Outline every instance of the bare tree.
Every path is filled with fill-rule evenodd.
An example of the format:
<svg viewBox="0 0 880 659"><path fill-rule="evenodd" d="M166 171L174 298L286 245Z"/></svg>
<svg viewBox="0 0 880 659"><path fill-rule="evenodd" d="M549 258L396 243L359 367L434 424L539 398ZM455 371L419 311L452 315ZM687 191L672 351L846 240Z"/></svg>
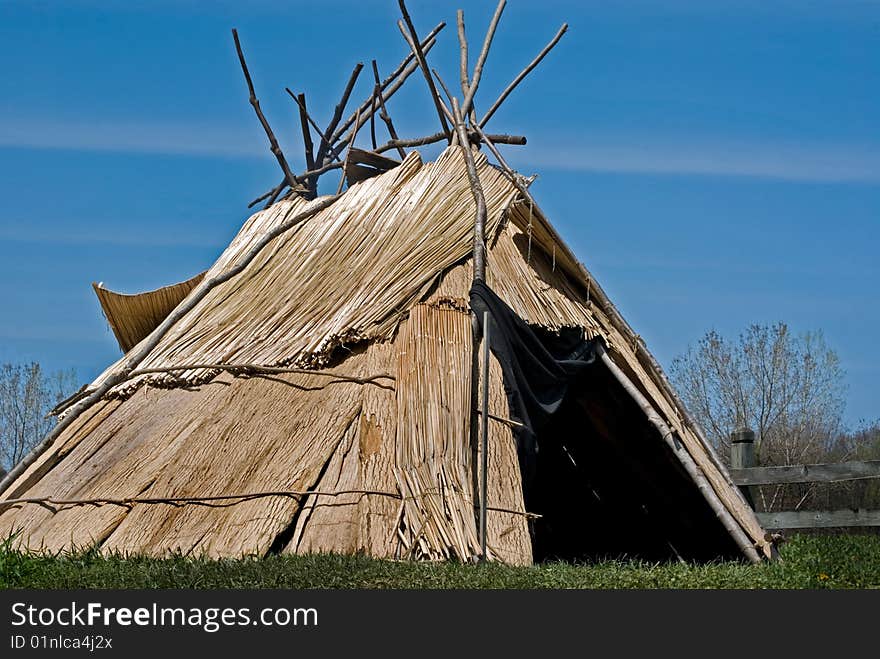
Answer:
<svg viewBox="0 0 880 659"><path fill-rule="evenodd" d="M840 432L845 390L842 371L837 354L827 346L820 331L793 335L784 322L773 325L752 325L734 341L727 340L714 331L709 332L672 363L671 374L685 403L723 456L729 455L729 433L745 424L756 432L756 452L760 464L796 464L825 453Z"/></svg>
<svg viewBox="0 0 880 659"><path fill-rule="evenodd" d="M855 430L841 433L829 452L828 461L833 462L852 460L860 461L880 460L880 418L872 422L861 421ZM845 507L875 509L880 508L880 479L864 479L830 484L826 489L824 507L831 509Z"/></svg>
<svg viewBox="0 0 880 659"><path fill-rule="evenodd" d="M33 446L39 442L55 423L54 419L46 416L52 407L72 393L76 387L76 376L73 370L58 371L46 376L38 362L27 364L3 364L0 368L0 469L9 469L22 459Z"/></svg>
<svg viewBox="0 0 880 659"><path fill-rule="evenodd" d="M733 430L746 426L756 433L756 457L759 465L799 464L826 460L841 436L845 388L838 355L825 344L821 331L793 335L785 323L771 325L752 325L731 342L712 330L672 362L671 375L686 405L725 459L730 455L730 436ZM812 485L786 485L759 488L759 508L764 510L797 509L812 502L818 493Z"/></svg>

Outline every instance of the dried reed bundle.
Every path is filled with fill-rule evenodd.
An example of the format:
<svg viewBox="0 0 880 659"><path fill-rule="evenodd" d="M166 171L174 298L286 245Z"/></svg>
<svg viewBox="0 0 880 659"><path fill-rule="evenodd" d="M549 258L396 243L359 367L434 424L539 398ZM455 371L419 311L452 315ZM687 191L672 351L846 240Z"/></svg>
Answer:
<svg viewBox="0 0 880 659"><path fill-rule="evenodd" d="M358 184L306 224L278 238L237 277L216 288L175 325L141 365L142 369L233 363L313 369L327 364L332 351L344 343L361 342L332 372L351 378L326 389L327 378L314 373L253 373L247 378L205 369L145 374L117 388L120 399L99 401L62 432L53 446L23 473L5 495L66 499L224 495L231 492L296 490L397 492L403 499L366 495L311 495L300 502L289 497L269 497L224 508L156 504L53 511L34 506L0 512L0 533L24 527L21 546L52 550L101 542L104 549L161 555L176 550L222 556L264 553L283 539L282 551L364 551L372 555L470 559L480 551L475 521L469 432L472 340L467 304L474 205L460 153L447 150L437 162L425 165L411 152L397 169ZM548 328L581 327L589 337L602 337L612 358L685 447L718 498L761 551L770 552L763 531L715 461L642 344L531 200L524 200L507 177L474 154L488 209L488 283L528 322ZM529 563L532 557L511 426L493 421L489 434L490 510L487 522L491 557L511 563ZM273 226L310 203L295 197L253 215L207 275L224 272ZM490 414L510 419L498 363L490 363ZM362 379L375 373L396 373L395 387L363 386Z"/></svg>
<svg viewBox="0 0 880 659"><path fill-rule="evenodd" d="M470 441L471 360L472 344L470 315L448 307L422 304L414 307L398 341L397 457L395 474L401 494L405 497L400 533L405 555L417 558L434 559L455 558L466 562L479 554L480 546L475 524Z"/></svg>
<svg viewBox="0 0 880 659"><path fill-rule="evenodd" d="M337 202L297 229L278 237L239 276L214 290L177 324L141 364L142 369L191 363L244 363L317 367L325 365L331 352L340 345L391 337L401 318L437 275L469 255L474 201L469 194L464 166L456 150L446 150L437 161L423 166L417 153L410 153L398 168L353 186ZM221 272L272 226L307 202L291 198L253 215L206 276ZM507 179L478 155L478 164L486 188L490 236L497 232L504 211L517 193ZM167 376L158 374L132 380L116 388L115 395L129 395L145 382L170 386L208 381L215 373L199 370ZM113 366L92 385L97 386Z"/></svg>
<svg viewBox="0 0 880 659"><path fill-rule="evenodd" d="M92 285L101 305L104 314L113 332L122 351L126 352L152 332L204 277L205 271L188 280L150 291L134 294L123 294L112 291L104 287L102 283L93 283Z"/></svg>

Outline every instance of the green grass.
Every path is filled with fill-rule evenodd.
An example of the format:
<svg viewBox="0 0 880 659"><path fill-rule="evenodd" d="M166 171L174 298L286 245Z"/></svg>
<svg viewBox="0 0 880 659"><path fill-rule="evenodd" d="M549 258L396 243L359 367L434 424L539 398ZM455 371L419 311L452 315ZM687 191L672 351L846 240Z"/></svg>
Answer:
<svg viewBox="0 0 880 659"><path fill-rule="evenodd" d="M103 557L93 551L51 557L18 552L0 544L0 588L74 589L79 588L288 588L292 589L325 588L371 589L376 588L478 589L493 588L844 588L880 587L880 536L796 536L781 548L782 561L757 565L729 561L707 565L653 564L631 561L610 561L586 565L550 563L524 569L495 564L475 565L381 561L359 556L326 555L290 556L232 560L215 560L178 557L165 559Z"/></svg>

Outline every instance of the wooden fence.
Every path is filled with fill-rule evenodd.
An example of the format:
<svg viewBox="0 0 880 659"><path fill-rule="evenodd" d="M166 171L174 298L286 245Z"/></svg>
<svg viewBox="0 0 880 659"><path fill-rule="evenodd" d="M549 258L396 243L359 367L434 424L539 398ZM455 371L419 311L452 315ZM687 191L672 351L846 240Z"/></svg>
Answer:
<svg viewBox="0 0 880 659"><path fill-rule="evenodd" d="M754 434L751 430L739 430L731 436L731 475L734 481L743 491L749 501L753 501L751 488L761 485L773 485L803 483L833 483L880 478L880 460L764 467L755 467ZM846 508L837 510L815 511L799 510L755 513L761 523L767 529L794 529L880 526L880 511L856 508Z"/></svg>

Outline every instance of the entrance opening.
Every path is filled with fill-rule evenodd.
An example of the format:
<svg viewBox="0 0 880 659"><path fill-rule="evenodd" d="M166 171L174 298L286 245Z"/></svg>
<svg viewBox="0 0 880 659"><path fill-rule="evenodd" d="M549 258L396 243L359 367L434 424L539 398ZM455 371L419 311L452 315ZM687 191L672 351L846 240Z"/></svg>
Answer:
<svg viewBox="0 0 880 659"><path fill-rule="evenodd" d="M666 443L642 411L603 364L598 361L572 384L560 409L538 435L538 452L532 479L525 490L527 509L543 516L532 524L534 560L592 561L613 558L629 558L657 561L681 559L695 561L740 557L739 550Z"/></svg>

